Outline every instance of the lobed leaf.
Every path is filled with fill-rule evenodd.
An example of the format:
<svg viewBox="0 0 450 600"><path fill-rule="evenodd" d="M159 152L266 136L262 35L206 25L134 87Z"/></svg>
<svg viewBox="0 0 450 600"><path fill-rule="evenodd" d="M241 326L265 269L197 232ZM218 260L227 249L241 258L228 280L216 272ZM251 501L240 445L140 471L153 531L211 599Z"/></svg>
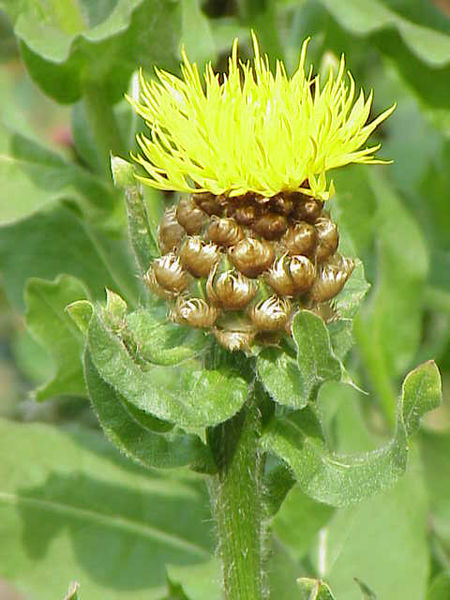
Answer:
<svg viewBox="0 0 450 600"><path fill-rule="evenodd" d="M274 418L262 438L263 448L274 453L287 462L304 492L316 500L335 506L343 506L357 502L393 485L406 469L408 450L408 435L417 428L418 420L429 410L438 406L441 400L441 385L439 372L434 362L427 362L409 374L404 383L402 397L398 406L396 432L392 440L381 448L362 454L339 455L329 451L320 436L308 434L303 425L301 412L282 418Z"/></svg>

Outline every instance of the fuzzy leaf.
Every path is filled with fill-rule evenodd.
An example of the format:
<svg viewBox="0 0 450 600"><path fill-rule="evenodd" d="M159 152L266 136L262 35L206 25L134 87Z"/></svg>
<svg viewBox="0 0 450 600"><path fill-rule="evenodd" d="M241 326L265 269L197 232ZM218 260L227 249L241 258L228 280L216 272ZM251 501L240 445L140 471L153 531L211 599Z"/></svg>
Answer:
<svg viewBox="0 0 450 600"><path fill-rule="evenodd" d="M274 348L267 348L260 353L257 360L257 370L259 379L273 400L277 403L299 409L304 407L308 402L303 390L304 382L295 360L289 356L282 350Z"/></svg>
<svg viewBox="0 0 450 600"><path fill-rule="evenodd" d="M55 372L52 379L36 390L35 395L38 400L43 400L61 394L86 395L81 362L81 357L83 346L83 337L65 310L68 303L88 297L88 293L84 285L74 277L62 275L52 282L40 279L29 279L25 290L26 316L27 325L31 332L46 349L52 357L55 365Z"/></svg>
<svg viewBox="0 0 450 600"><path fill-rule="evenodd" d="M321 385L327 380L340 380L342 375L342 368L340 363L333 353L329 333L322 319L308 310L300 310L294 318L292 328L293 336L297 349L297 363L303 383L303 396L312 401L317 395Z"/></svg>
<svg viewBox="0 0 450 600"><path fill-rule="evenodd" d="M136 260L140 270L141 275L145 274L154 258L160 256L160 252L158 246L156 230L153 226L149 218L143 196L137 184L133 186L128 186L125 191L126 202L130 241L135 254Z"/></svg>
<svg viewBox="0 0 450 600"><path fill-rule="evenodd" d="M129 410L121 397L106 383L102 380L94 366L88 352L85 356L85 373L88 390L95 412L106 435L123 453L145 467L166 468L171 468L189 465L198 470L209 471L213 470L212 456L207 448L196 435L173 432L157 432L142 426L142 422L138 422Z"/></svg>
<svg viewBox="0 0 450 600"><path fill-rule="evenodd" d="M273 452L286 461L293 471L303 491L316 500L335 506L343 506L357 502L393 485L404 472L406 467L408 451L408 434L414 431L420 417L432 408L437 407L441 400L441 385L439 372L433 362L428 362L409 374L404 383L402 398L399 403L396 432L392 440L381 448L362 454L341 455L330 452L321 438L306 432L302 423L302 412L286 417L273 419L262 439L263 447L267 450Z"/></svg>
<svg viewBox="0 0 450 600"><path fill-rule="evenodd" d="M201 362L192 360L175 367L151 366L148 362L145 366L135 361L120 339L109 331L97 313L93 315L88 334L88 345L93 362L101 377L129 402L138 408L157 417L177 424L183 427L194 428L216 425L237 413L245 401L248 393L247 383L233 372L206 369Z"/></svg>
<svg viewBox="0 0 450 600"><path fill-rule="evenodd" d="M125 459L98 432L81 430L69 432L42 424L22 424L0 421L0 526L2 533L2 554L0 562L0 577L13 582L28 597L43 600L63 597L69 581L75 576L80 583L84 598L116 600L160 600L166 588L166 564L195 565L210 560L213 547L207 498L202 483L192 474L164 476L140 467Z"/></svg>
<svg viewBox="0 0 450 600"><path fill-rule="evenodd" d="M139 354L144 360L157 365L172 366L195 357L200 351L204 349L207 342L206 336L203 332L187 327L175 325L160 315L154 315L148 310L137 310L126 317L126 327L133 343L137 346Z"/></svg>

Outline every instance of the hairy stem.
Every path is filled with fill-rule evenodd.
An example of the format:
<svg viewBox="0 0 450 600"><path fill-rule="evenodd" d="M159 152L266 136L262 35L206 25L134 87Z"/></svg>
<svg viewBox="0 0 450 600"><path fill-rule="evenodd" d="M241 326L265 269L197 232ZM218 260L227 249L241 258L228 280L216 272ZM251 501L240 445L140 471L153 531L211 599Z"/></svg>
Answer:
<svg viewBox="0 0 450 600"><path fill-rule="evenodd" d="M236 417L216 428L211 437L211 443L218 467L218 472L211 485L211 493L219 543L218 550L222 565L223 582L226 600L261 600L266 597L264 589L263 560L263 541L264 535L262 497L262 472L263 466L262 457L258 447L258 438L260 434L261 414L254 394L245 407Z"/></svg>

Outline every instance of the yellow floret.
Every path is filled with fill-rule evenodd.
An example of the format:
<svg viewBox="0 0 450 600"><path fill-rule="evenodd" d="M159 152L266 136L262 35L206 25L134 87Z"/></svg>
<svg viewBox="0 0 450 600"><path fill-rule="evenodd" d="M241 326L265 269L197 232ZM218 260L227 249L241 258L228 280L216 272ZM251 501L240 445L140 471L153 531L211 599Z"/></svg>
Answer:
<svg viewBox="0 0 450 600"><path fill-rule="evenodd" d="M325 200L332 194L333 184L327 182L326 174L328 170L351 163L383 163L373 157L379 146L362 148L369 136L379 124L391 114L395 106L388 109L371 122L367 124L372 102L372 93L365 98L363 90L355 101L355 83L350 73L345 77L345 63L342 57L337 75L331 73L324 85L310 71L307 76L304 69L308 39L303 43L298 70L289 78L282 63L277 61L274 75L270 70L267 55L261 56L257 39L253 34L254 62L243 62L238 59L238 40L234 42L227 73L218 75L209 63L201 80L196 64L190 63L183 50L182 78L156 69L157 79L148 80L140 73L140 101L128 98L150 128L150 136L138 135L141 154L134 157L148 173L148 177L139 177L143 182L159 189L186 192L209 191L216 195L238 196L250 191L268 197L283 191L298 191Z"/></svg>

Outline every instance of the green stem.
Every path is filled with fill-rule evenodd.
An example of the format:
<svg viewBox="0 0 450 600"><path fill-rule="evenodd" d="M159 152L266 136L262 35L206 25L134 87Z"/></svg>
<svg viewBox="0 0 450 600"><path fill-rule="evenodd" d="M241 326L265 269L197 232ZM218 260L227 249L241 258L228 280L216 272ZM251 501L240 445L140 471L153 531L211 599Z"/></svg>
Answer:
<svg viewBox="0 0 450 600"><path fill-rule="evenodd" d="M263 568L263 542L264 534L262 496L262 478L263 460L258 445L262 417L254 394L242 411L235 417L215 429L211 437L211 443L218 467L218 473L211 484L211 493L218 536L218 550L222 565L223 584L226 600L261 600L265 598Z"/></svg>
<svg viewBox="0 0 450 600"><path fill-rule="evenodd" d="M110 153L115 155L124 154L124 150L120 132L116 117L112 106L105 97L104 90L95 83L85 82L84 87L84 99L87 117L90 123L101 161L102 168L106 171L109 171Z"/></svg>

